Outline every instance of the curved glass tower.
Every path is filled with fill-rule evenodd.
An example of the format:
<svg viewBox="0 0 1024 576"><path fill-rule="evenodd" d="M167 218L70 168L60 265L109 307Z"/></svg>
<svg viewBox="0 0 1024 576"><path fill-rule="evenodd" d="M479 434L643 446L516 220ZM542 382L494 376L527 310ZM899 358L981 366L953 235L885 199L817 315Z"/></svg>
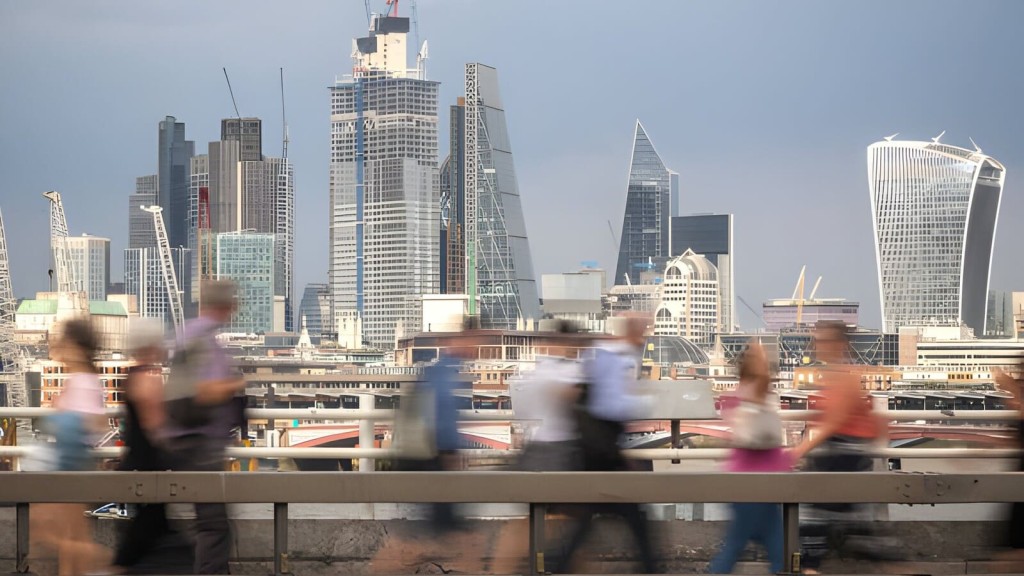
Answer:
<svg viewBox="0 0 1024 576"><path fill-rule="evenodd" d="M867 156L870 192L884 332L897 332L902 325L968 325L979 335L984 333L990 268L997 219L1005 172L1002 164L978 150L974 151L939 143L937 138L931 142L894 141L889 138L868 146Z"/></svg>

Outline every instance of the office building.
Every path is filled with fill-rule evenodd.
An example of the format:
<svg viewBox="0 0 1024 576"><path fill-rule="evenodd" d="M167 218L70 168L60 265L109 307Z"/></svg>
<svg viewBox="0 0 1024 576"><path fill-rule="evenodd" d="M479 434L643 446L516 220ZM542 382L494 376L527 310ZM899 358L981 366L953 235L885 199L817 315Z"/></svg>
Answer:
<svg viewBox="0 0 1024 576"><path fill-rule="evenodd" d="M660 300L655 313L655 325L654 334L660 336L679 336L691 341L707 351L714 347L716 334L721 333L721 320L719 308L719 282L717 269L707 258L688 250L681 255L670 260L666 266Z"/></svg>
<svg viewBox="0 0 1024 576"><path fill-rule="evenodd" d="M185 124L177 121L173 116L167 116L159 125L157 190L158 200L157 204L163 208L163 216L167 230L170 246L186 246L188 241L187 222L190 160L194 154L194 142L185 140Z"/></svg>
<svg viewBox="0 0 1024 576"><path fill-rule="evenodd" d="M410 20L404 17L375 15L368 36L355 40L353 74L331 86L331 143L329 205L329 282L332 295L332 323L349 345L394 349L397 335L417 333L421 326L421 295L438 293L440 225L438 151L438 83L426 80L424 67L408 68L405 52Z"/></svg>
<svg viewBox="0 0 1024 576"><path fill-rule="evenodd" d="M464 181L464 206L457 209L464 211L464 237L467 259L466 292L469 297L470 315L479 314L482 326L487 329L514 330L525 321L537 321L540 317L539 298L516 175L508 128L502 103L496 69L482 64L468 63L465 70L464 130L452 137L463 152L462 174ZM479 299L479 312L473 309Z"/></svg>
<svg viewBox="0 0 1024 576"><path fill-rule="evenodd" d="M275 302L274 281L274 234L240 232L218 233L215 238L215 278L220 279L230 279L237 283L239 306L231 321L225 328L225 332L253 334L274 331Z"/></svg>
<svg viewBox="0 0 1024 576"><path fill-rule="evenodd" d="M719 285L721 295L720 304L722 332L731 332L737 328L735 316L733 218L733 214L696 214L698 215L676 216L671 217L670 235L671 255L676 256L690 250L707 258L718 269Z"/></svg>
<svg viewBox="0 0 1024 576"><path fill-rule="evenodd" d="M670 255L670 219L678 209L673 203L673 197L678 202L678 179L665 165L638 119L636 125L628 181L626 202L614 284L619 285L637 283L636 279L643 271L662 268Z"/></svg>
<svg viewBox="0 0 1024 576"><path fill-rule="evenodd" d="M110 239L86 235L81 236L68 236L67 241L68 252L73 270L81 291L85 292L89 301L104 301L110 284Z"/></svg>
<svg viewBox="0 0 1024 576"><path fill-rule="evenodd" d="M859 303L839 298L812 298L802 300L796 299L775 299L762 303L762 319L764 323L764 329L773 332L803 326L813 326L822 321L837 321L842 322L848 326L859 326Z"/></svg>
<svg viewBox="0 0 1024 576"><path fill-rule="evenodd" d="M139 317L161 319L169 329L172 321L168 298L168 294L163 274L159 253L156 248L128 248L124 252L125 294L135 297ZM182 283L182 275L192 264L192 253L186 248L174 247L169 250L184 304L186 289Z"/></svg>
<svg viewBox="0 0 1024 576"><path fill-rule="evenodd" d="M1016 323L1014 305L1014 292L989 290L987 309L986 330L984 336L991 337L1016 337Z"/></svg>
<svg viewBox="0 0 1024 576"><path fill-rule="evenodd" d="M221 120L221 141L234 141L239 143L240 161L258 161L263 159L262 144L262 124L260 118L230 118Z"/></svg>
<svg viewBox="0 0 1024 576"><path fill-rule="evenodd" d="M1005 177L1004 165L977 150L969 150L940 143L937 138L930 142L895 141L889 138L868 146L867 159L883 325L884 331L894 333L904 326L966 324L978 334L985 334L990 265L1001 193Z"/></svg>
<svg viewBox="0 0 1024 576"><path fill-rule="evenodd" d="M463 177L465 161L465 97L459 97L457 104L450 107L449 153L441 165L440 174L440 207L441 211L440 256L440 294L466 294L466 261L464 229L465 225L465 178Z"/></svg>
<svg viewBox="0 0 1024 576"><path fill-rule="evenodd" d="M309 335L318 336L329 332L327 323L330 313L330 292L327 284L312 283L305 286L299 309L300 326L304 322Z"/></svg>
<svg viewBox="0 0 1024 576"><path fill-rule="evenodd" d="M578 327L594 332L603 332L605 315L603 307L603 293L605 285L605 271L598 269L584 269L580 271L556 274L545 274L541 276L542 290L542 308L544 317L574 322Z"/></svg>
<svg viewBox="0 0 1024 576"><path fill-rule="evenodd" d="M128 216L129 230L129 248L147 248L156 246L156 239L153 224L152 214L143 211L141 207L156 205L158 196L157 192L158 180L158 175L149 175L136 178L136 186L135 193L129 196Z"/></svg>

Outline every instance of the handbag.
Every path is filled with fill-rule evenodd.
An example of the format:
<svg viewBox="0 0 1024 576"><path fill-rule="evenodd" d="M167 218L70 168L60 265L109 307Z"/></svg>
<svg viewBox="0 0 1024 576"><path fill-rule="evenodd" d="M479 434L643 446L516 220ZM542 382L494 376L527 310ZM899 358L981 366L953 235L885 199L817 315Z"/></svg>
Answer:
<svg viewBox="0 0 1024 576"><path fill-rule="evenodd" d="M782 423L777 411L768 405L747 401L741 401L733 410L731 417L732 443L735 448L758 450L766 450L781 447L783 443Z"/></svg>

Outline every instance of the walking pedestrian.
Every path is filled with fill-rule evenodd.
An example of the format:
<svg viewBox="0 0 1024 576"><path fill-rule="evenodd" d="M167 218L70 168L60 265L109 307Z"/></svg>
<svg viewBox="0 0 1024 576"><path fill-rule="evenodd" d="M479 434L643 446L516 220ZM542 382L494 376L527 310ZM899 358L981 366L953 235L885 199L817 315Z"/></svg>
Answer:
<svg viewBox="0 0 1024 576"><path fill-rule="evenodd" d="M725 469L732 472L785 472L791 468L791 461L783 448L783 426L771 390L770 367L763 348L756 341L752 341L739 359L738 405L731 409L728 419L732 433L732 449ZM732 515L722 547L709 566L710 573L721 574L732 573L736 563L749 542L759 543L766 549L772 573L781 572L784 566L782 511L780 505L775 503L736 503L731 505Z"/></svg>
<svg viewBox="0 0 1024 576"><path fill-rule="evenodd" d="M186 323L182 340L175 352L165 390L166 425L164 435L171 469L178 471L224 471L225 451L230 442L232 428L236 421L233 398L244 390L244 380L233 368L226 352L216 339L217 332L230 321L236 309L236 285L228 280L208 280L203 283L199 317ZM222 503L195 504L195 574L228 574L231 545L231 537L226 505Z"/></svg>

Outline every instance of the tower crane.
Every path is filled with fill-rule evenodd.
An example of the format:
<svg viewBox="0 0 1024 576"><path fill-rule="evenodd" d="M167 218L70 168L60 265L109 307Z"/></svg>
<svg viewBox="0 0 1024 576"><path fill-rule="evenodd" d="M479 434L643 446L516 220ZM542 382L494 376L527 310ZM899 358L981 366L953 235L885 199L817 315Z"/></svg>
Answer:
<svg viewBox="0 0 1024 576"><path fill-rule="evenodd" d="M22 407L27 405L27 393L25 385L21 350L15 342L15 323L16 301L13 293L3 219L0 212L0 382L6 383L6 404L12 407Z"/></svg>
<svg viewBox="0 0 1024 576"><path fill-rule="evenodd" d="M183 320L184 316L181 295L171 255L170 245L162 217L162 208L158 206L144 206L140 209L153 214L154 226L161 266L161 270L167 294L169 308L171 312L171 317L176 336L180 339L182 335Z"/></svg>
<svg viewBox="0 0 1024 576"><path fill-rule="evenodd" d="M50 238L57 279L57 293L72 293L80 291L80 286L73 267L67 245L68 229L66 218L60 194L54 190L42 193L50 202Z"/></svg>

